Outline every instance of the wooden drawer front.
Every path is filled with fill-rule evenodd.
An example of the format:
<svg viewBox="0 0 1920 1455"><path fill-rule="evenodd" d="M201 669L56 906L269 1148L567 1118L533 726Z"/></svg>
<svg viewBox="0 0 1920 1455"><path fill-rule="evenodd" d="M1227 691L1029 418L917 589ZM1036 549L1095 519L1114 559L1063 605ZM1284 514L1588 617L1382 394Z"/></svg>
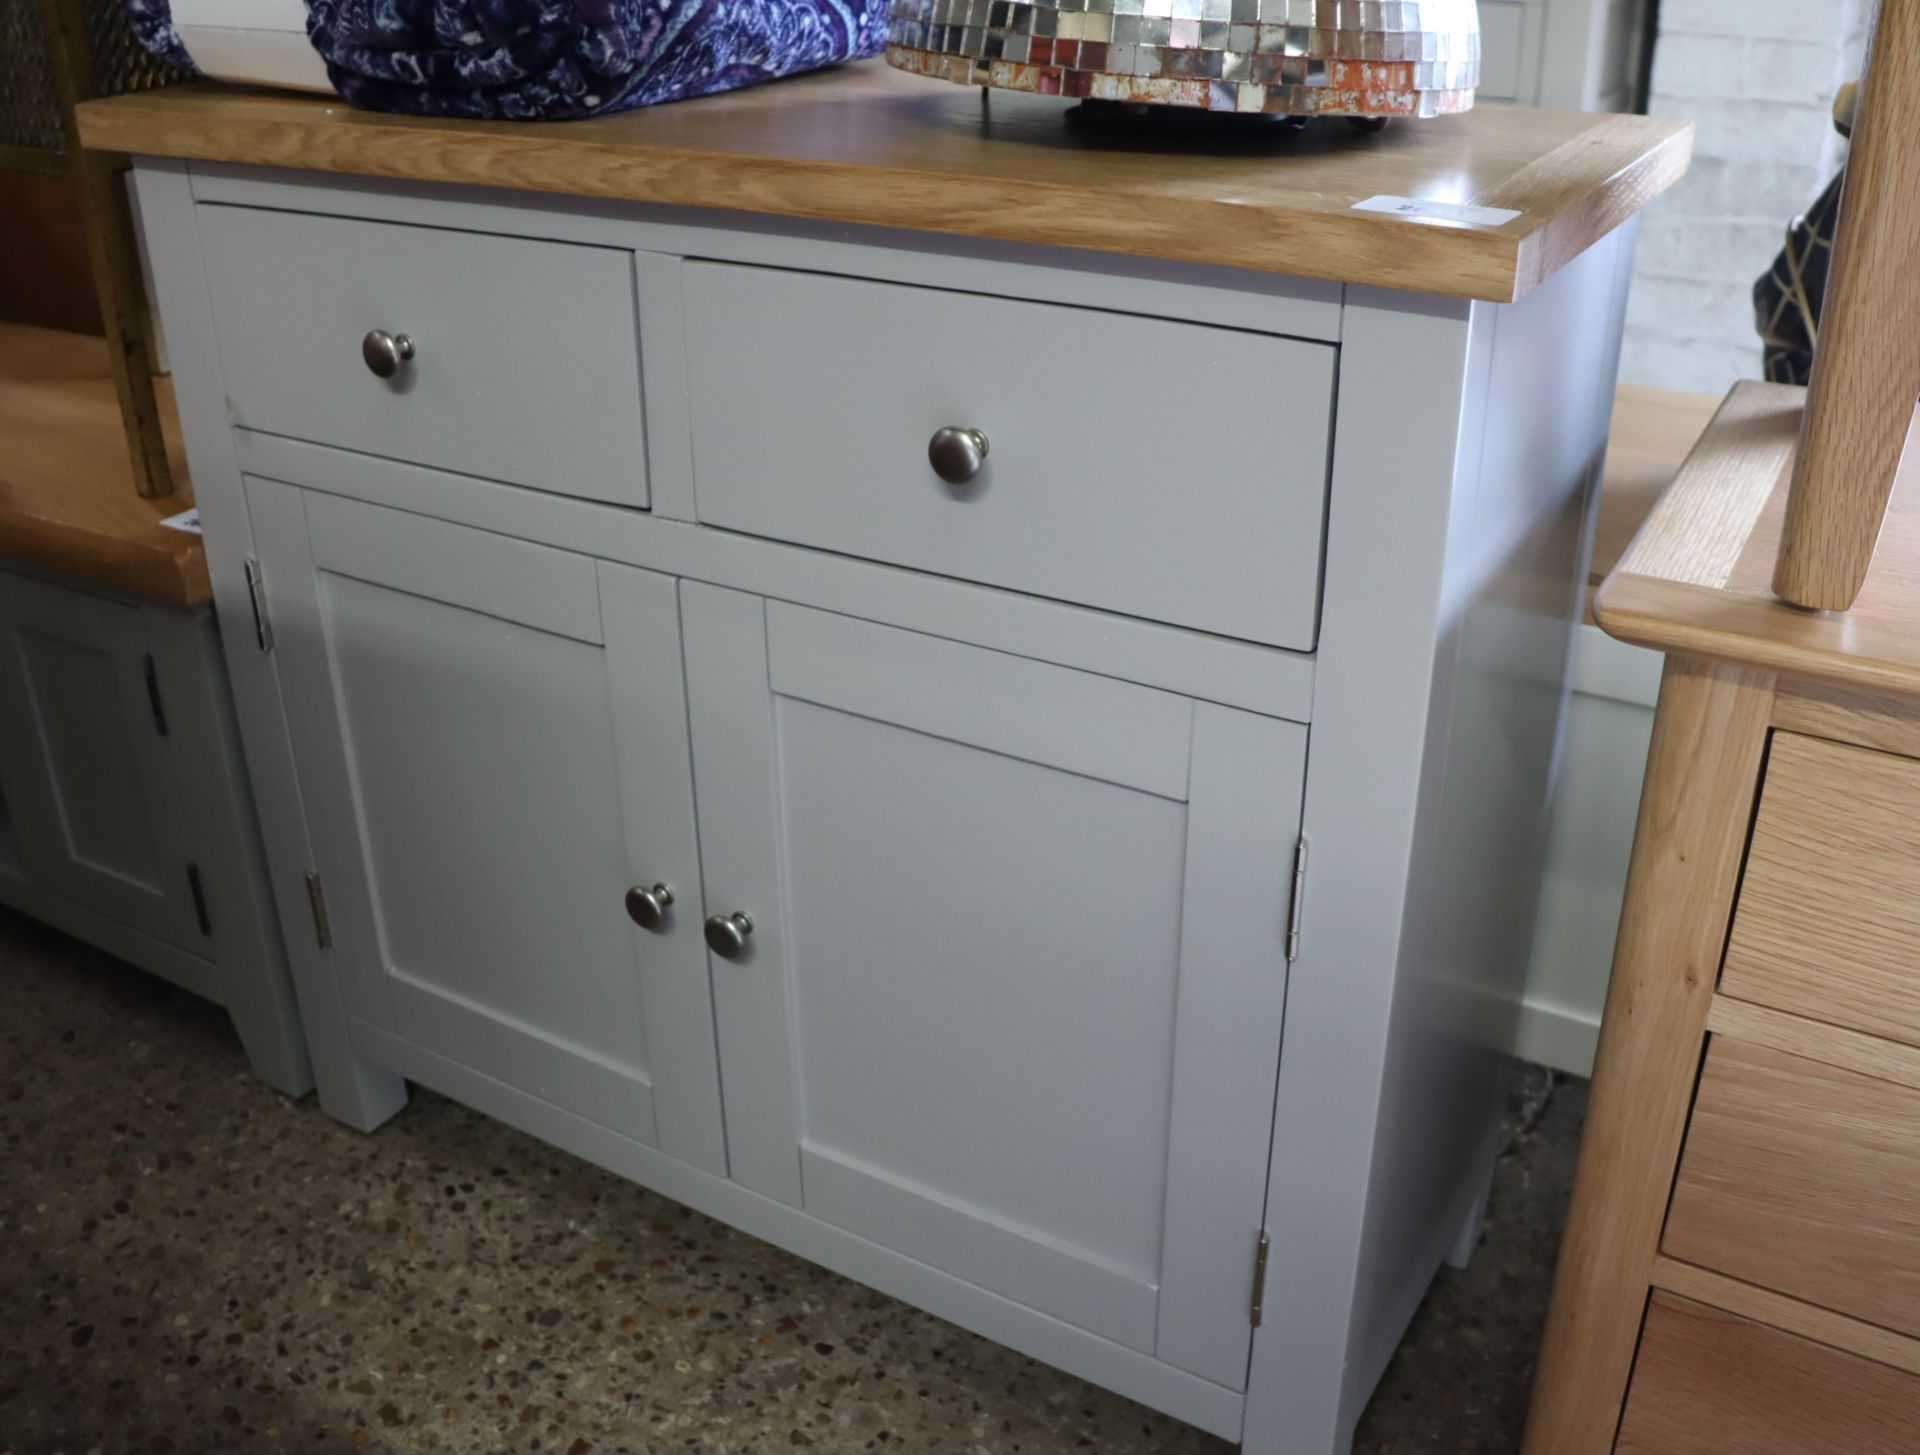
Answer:
<svg viewBox="0 0 1920 1455"><path fill-rule="evenodd" d="M1785 732L1776 734L1720 988L1732 996L1920 1046L1920 761Z"/></svg>
<svg viewBox="0 0 1920 1455"><path fill-rule="evenodd" d="M1709 1047L1662 1245L1670 1256L1910 1335L1920 1335L1920 1092L1783 1053L1715 1036Z"/></svg>
<svg viewBox="0 0 1920 1455"><path fill-rule="evenodd" d="M698 517L706 523L1284 647L1313 647L1328 467L1335 352L1331 347L1239 331L840 278L711 263L689 263L684 271ZM990 443L984 469L969 485L946 485L928 465L929 437L946 426L981 429Z"/></svg>
<svg viewBox="0 0 1920 1455"><path fill-rule="evenodd" d="M612 249L219 205L198 209L222 368L236 425L635 508L648 503L631 254ZM377 378L362 358L362 339L375 328L411 337L417 352L391 379Z"/></svg>
<svg viewBox="0 0 1920 1455"><path fill-rule="evenodd" d="M1657 1292L1651 1298L1616 1448L1621 1455L1911 1455L1920 1423L1920 1378L1685 1299Z"/></svg>

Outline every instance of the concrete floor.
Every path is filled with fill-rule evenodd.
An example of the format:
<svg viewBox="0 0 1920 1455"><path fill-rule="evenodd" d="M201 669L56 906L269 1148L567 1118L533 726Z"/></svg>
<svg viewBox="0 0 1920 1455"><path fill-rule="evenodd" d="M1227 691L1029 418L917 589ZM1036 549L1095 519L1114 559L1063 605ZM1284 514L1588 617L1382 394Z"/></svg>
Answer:
<svg viewBox="0 0 1920 1455"><path fill-rule="evenodd" d="M759 1243L427 1092L371 1139L251 1081L224 1016L207 1004L0 910L0 1156L0 1452L123 1451L548 1450L900 1451L1224 1455L1231 1447ZM1466 1274L1443 1271L1368 1412L1357 1445L1366 1453L1503 1452L1517 1445L1586 1092L1534 1070L1520 1078L1483 1244Z"/></svg>

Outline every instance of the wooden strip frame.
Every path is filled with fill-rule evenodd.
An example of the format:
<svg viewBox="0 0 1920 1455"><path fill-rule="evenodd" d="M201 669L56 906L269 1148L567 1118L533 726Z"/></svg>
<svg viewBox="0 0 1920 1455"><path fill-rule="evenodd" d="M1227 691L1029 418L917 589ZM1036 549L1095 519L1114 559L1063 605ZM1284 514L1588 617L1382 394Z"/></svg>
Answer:
<svg viewBox="0 0 1920 1455"><path fill-rule="evenodd" d="M139 253L125 181L127 157L83 148L75 108L98 94L83 8L76 0L40 0L68 146L68 162L80 192L89 253L137 494L150 500L173 495L175 487L161 423L161 407L154 386L155 353Z"/></svg>
<svg viewBox="0 0 1920 1455"><path fill-rule="evenodd" d="M1653 1284L1658 1288L1908 1373L1920 1374L1920 1341L1871 1324L1753 1285L1661 1255L1654 1263Z"/></svg>
<svg viewBox="0 0 1920 1455"><path fill-rule="evenodd" d="M1665 667L1594 1077L1594 1087L1523 1450L1529 1455L1591 1455L1614 1445L1705 1038L1706 1021L1730 920L1775 697L1773 678L1733 667L1672 656Z"/></svg>

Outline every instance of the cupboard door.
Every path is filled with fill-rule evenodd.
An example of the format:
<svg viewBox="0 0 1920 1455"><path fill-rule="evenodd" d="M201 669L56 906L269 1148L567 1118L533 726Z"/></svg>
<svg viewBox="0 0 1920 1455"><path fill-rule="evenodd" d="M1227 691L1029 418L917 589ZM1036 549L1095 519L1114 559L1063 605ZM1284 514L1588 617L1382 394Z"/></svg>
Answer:
<svg viewBox="0 0 1920 1455"><path fill-rule="evenodd" d="M430 1051L716 1172L726 1171L697 873L677 601L670 578L420 516L258 480L248 482L298 772L331 926L334 964L349 1012ZM628 888L668 884L674 900L657 929L638 926L624 905Z"/></svg>
<svg viewBox="0 0 1920 1455"><path fill-rule="evenodd" d="M204 955L209 942L196 904L176 793L142 615L136 606L8 573L0 575L0 768L21 866L29 880L131 927Z"/></svg>
<svg viewBox="0 0 1920 1455"><path fill-rule="evenodd" d="M1286 977L1285 930L1304 761L1304 729L1102 677L695 583L681 585L708 911L751 921L741 953L712 963L733 1177L750 1187L969 1281L1232 1387L1243 1387Z"/></svg>

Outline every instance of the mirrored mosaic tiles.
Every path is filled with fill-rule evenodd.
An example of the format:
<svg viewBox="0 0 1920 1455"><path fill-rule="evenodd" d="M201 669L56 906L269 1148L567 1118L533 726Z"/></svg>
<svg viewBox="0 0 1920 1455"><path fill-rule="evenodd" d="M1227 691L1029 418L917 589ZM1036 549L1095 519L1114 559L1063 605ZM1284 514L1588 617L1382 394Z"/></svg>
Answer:
<svg viewBox="0 0 1920 1455"><path fill-rule="evenodd" d="M1476 0L891 0L887 60L901 69L964 84L1091 99L1297 116L1431 116L1469 110L1479 78L1479 28Z"/></svg>

